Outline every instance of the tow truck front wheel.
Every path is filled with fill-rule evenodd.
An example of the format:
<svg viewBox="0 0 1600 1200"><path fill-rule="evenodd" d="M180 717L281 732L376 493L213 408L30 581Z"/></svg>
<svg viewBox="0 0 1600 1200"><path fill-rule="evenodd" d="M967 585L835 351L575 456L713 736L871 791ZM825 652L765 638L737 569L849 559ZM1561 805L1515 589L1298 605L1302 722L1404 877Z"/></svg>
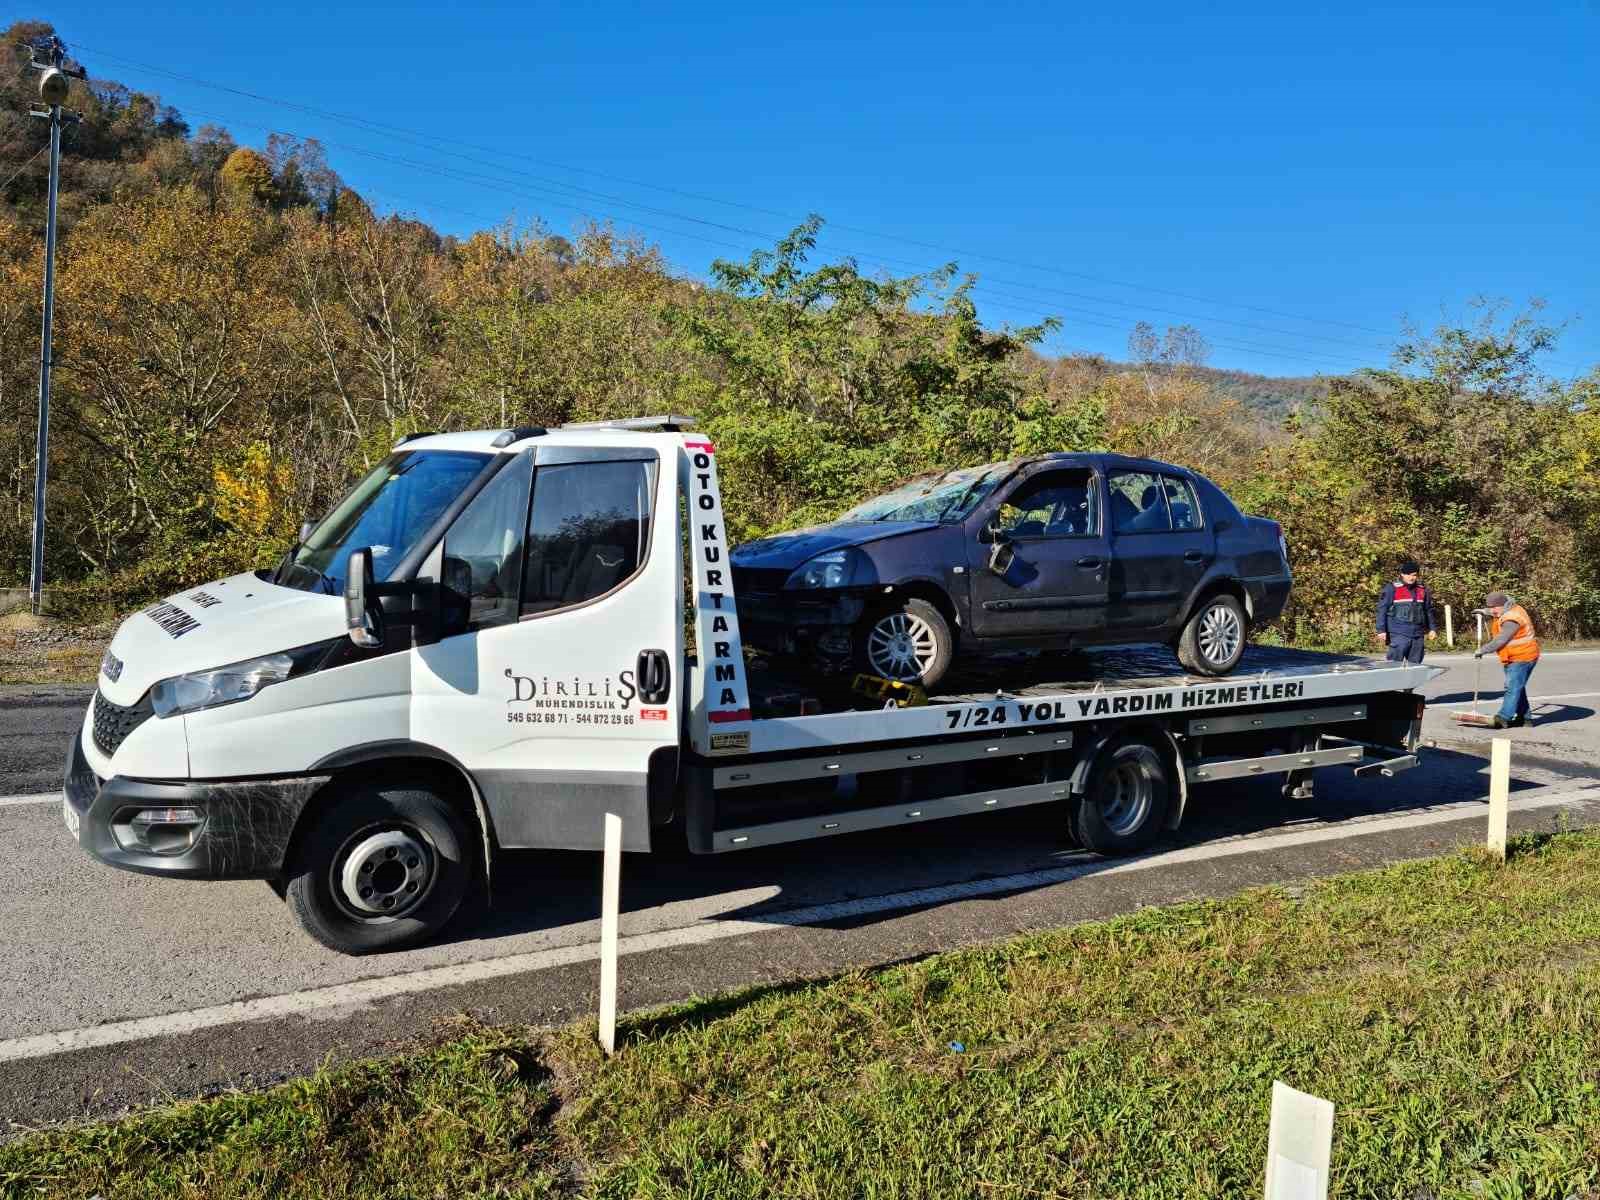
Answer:
<svg viewBox="0 0 1600 1200"><path fill-rule="evenodd" d="M455 808L441 796L413 786L358 785L329 798L295 854L285 889L285 899L306 931L325 946L345 954L358 955L412 946L438 933L456 913L473 879L471 852L473 834Z"/></svg>

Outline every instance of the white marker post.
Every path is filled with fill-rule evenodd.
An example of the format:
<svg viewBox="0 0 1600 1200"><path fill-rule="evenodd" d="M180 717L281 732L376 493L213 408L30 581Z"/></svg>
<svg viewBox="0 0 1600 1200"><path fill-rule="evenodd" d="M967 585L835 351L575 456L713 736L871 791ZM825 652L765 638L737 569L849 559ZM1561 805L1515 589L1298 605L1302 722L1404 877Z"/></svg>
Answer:
<svg viewBox="0 0 1600 1200"><path fill-rule="evenodd" d="M1451 605L1445 604L1444 609L1446 638L1448 647L1453 648L1455 644L1453 629L1453 618Z"/></svg>
<svg viewBox="0 0 1600 1200"><path fill-rule="evenodd" d="M602 891L599 1004L599 1042L608 1057L615 1053L618 935L621 851L623 826L621 817L608 812L605 816Z"/></svg>
<svg viewBox="0 0 1600 1200"><path fill-rule="evenodd" d="M1491 742L1489 810L1487 840L1488 850L1503 862L1506 856L1508 825L1509 782L1511 749L1511 739L1497 736Z"/></svg>
<svg viewBox="0 0 1600 1200"><path fill-rule="evenodd" d="M1330 1101L1296 1090L1279 1081L1274 1081L1272 1092L1265 1184L1265 1200L1326 1200L1329 1184L1334 1106Z"/></svg>

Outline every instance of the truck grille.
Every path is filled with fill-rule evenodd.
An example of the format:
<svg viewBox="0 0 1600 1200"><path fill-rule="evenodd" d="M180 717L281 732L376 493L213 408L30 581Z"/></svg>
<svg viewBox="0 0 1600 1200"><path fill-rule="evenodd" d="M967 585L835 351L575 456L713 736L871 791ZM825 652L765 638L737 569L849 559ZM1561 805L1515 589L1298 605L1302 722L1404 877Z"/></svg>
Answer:
<svg viewBox="0 0 1600 1200"><path fill-rule="evenodd" d="M153 715L153 708L148 692L133 706L120 706L110 701L97 689L94 701L92 728L93 739L97 748L107 756L112 756L132 731Z"/></svg>

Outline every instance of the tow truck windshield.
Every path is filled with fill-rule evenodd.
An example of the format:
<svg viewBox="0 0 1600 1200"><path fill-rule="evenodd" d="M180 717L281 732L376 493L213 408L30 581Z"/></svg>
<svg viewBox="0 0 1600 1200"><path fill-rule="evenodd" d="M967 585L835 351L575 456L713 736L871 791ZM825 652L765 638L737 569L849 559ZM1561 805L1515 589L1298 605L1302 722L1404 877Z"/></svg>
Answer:
<svg viewBox="0 0 1600 1200"><path fill-rule="evenodd" d="M393 454L362 478L303 542L287 555L274 574L274 583L302 590L342 594L349 550L371 546L374 579L386 581L446 508L472 483L492 456L484 454L452 451L407 451Z"/></svg>

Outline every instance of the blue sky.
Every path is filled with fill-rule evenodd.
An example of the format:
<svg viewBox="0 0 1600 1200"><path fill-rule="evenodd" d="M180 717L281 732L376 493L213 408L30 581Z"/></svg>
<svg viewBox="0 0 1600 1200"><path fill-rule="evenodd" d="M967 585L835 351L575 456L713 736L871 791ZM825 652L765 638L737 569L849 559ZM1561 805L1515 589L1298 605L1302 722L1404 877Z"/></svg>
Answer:
<svg viewBox="0 0 1600 1200"><path fill-rule="evenodd" d="M323 138L335 168L359 190L452 233L539 215L561 233L593 215L649 236L681 272L702 276L713 257L743 255L815 210L831 222L820 251L900 274L954 260L981 277L976 297L987 322L1021 324L1055 313L1064 323L1047 348L1123 355L1132 322L1197 325L1213 345L1211 364L1275 374L1334 372L1383 361L1407 318L1426 326L1464 314L1473 296L1546 300L1548 317L1571 323L1550 369L1567 376L1600 360L1600 1L1516 4L1257 6L1022 4L847 5L820 1L805 5L391 5L57 4L41 10L95 74L159 93L198 125L219 120L252 145L274 129ZM150 67L394 128L401 136L162 75Z"/></svg>

